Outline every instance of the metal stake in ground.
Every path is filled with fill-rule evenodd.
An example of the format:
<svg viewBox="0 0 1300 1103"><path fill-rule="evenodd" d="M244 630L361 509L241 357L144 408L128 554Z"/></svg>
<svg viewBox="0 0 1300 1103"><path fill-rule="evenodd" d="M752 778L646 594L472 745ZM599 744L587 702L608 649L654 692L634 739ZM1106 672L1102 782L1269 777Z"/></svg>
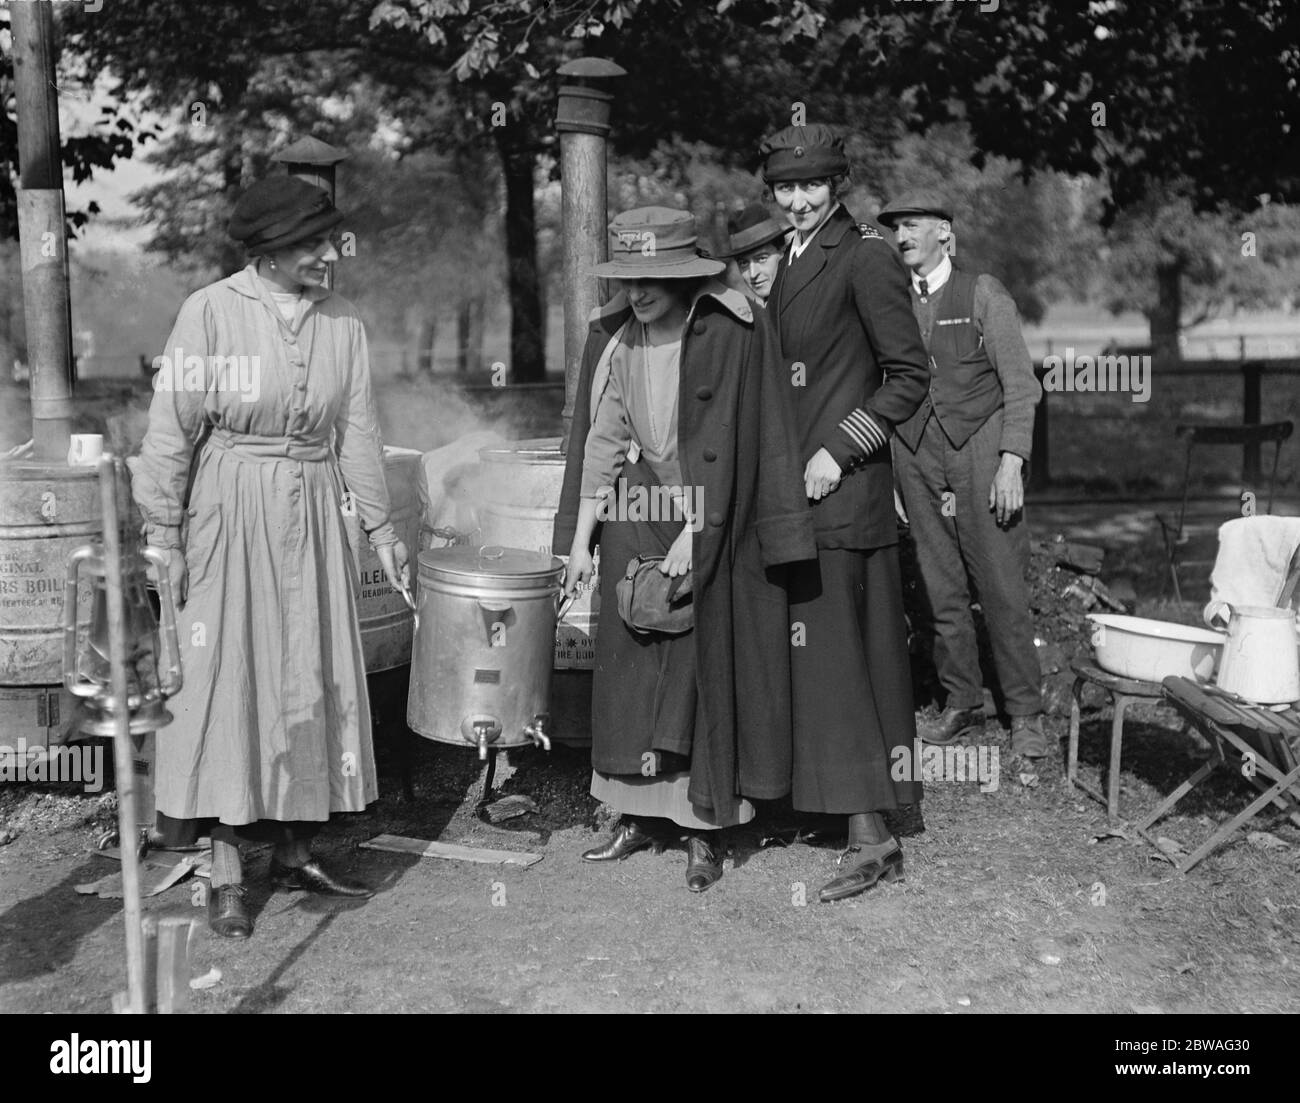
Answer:
<svg viewBox="0 0 1300 1103"><path fill-rule="evenodd" d="M103 515L111 682L115 776L118 798L118 818L122 872L128 987L126 1012L137 1014L146 1014L147 1005L143 931L141 926L140 883L136 837L135 778L129 724L126 632L121 540L117 499L120 460L105 454L98 465Z"/></svg>

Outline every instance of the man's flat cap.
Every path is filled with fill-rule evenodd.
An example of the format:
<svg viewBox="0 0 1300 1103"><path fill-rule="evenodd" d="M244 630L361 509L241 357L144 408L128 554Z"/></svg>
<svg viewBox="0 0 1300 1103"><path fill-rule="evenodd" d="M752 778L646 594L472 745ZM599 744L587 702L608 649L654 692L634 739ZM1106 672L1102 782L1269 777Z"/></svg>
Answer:
<svg viewBox="0 0 1300 1103"><path fill-rule="evenodd" d="M893 229L899 219L908 216L929 216L953 222L951 203L938 192L927 190L916 190L904 194L884 207L876 217L880 223Z"/></svg>

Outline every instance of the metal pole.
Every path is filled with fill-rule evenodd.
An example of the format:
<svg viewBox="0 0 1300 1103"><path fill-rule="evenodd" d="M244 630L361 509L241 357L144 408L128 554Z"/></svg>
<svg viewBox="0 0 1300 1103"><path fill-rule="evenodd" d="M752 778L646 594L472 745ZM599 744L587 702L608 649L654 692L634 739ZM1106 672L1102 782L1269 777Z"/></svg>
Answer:
<svg viewBox="0 0 1300 1103"><path fill-rule="evenodd" d="M118 826L123 888L129 1007L130 1013L143 1014L147 1011L143 930L141 924L140 883L137 854L138 828L135 805L135 776L129 725L126 628L123 588L121 538L117 500L120 461L105 454L98 465L104 525L105 577L109 635L115 776L118 795Z"/></svg>
<svg viewBox="0 0 1300 1103"><path fill-rule="evenodd" d="M68 453L73 417L72 396L73 382L68 274L55 67L56 54L52 12L49 3L10 4L21 188L18 192L19 229L32 409L34 456L37 460L63 460Z"/></svg>
<svg viewBox="0 0 1300 1103"><path fill-rule="evenodd" d="M602 58L582 58L561 66L557 73L575 82L561 86L557 109L556 127L560 135L561 166L565 366L562 453L566 453L590 314L601 303L599 283L585 271L607 258L607 157L611 95L587 84L626 74L623 68Z"/></svg>
<svg viewBox="0 0 1300 1103"><path fill-rule="evenodd" d="M591 134L565 133L560 137L562 185L565 397L563 410L564 442L567 446L590 315L600 304L597 281L585 271L607 258L607 204L605 139Z"/></svg>

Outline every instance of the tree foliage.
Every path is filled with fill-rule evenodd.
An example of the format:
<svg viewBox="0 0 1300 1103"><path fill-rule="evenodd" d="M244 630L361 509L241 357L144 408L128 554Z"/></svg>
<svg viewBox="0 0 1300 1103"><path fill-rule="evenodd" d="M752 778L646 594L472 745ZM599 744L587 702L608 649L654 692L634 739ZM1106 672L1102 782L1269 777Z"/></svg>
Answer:
<svg viewBox="0 0 1300 1103"><path fill-rule="evenodd" d="M1054 0L1018 0L988 12L963 4L904 5L907 13L870 21L849 41L843 74L847 84L884 75L904 102L913 127L960 119L968 123L980 156L997 155L1018 160L1026 174L1042 168L1098 176L1107 184L1107 219L1154 193L1173 191L1187 196L1196 209L1254 209L1264 196L1283 201L1300 200L1300 8L1291 0L1252 0L1250 4L1202 0L1113 0L1064 3ZM879 1L877 14L899 7Z"/></svg>
<svg viewBox="0 0 1300 1103"><path fill-rule="evenodd" d="M115 162L132 157L136 149L154 136L150 128L142 124L132 99L120 85L116 90L115 104L103 106L94 122L85 127L85 133L60 133L61 161L77 183L90 179L96 169L109 169ZM0 239L18 240L18 223L16 189L19 181L18 138L13 46L8 5L0 7ZM61 94L88 96L97 83L98 71L76 52L61 51L56 76ZM100 209L93 201L83 209L69 209L66 214L69 235L75 235ZM56 17L56 43L66 21Z"/></svg>
<svg viewBox="0 0 1300 1103"><path fill-rule="evenodd" d="M1300 283L1300 207L1271 203L1248 215L1224 212L1197 212L1186 197L1152 195L1140 206L1123 212L1109 231L1100 259L1105 284L1097 290L1111 311L1139 310L1155 321L1161 308L1161 290L1156 275L1163 270L1176 270L1180 281L1180 327L1189 328L1223 314L1243 310L1293 306Z"/></svg>
<svg viewBox="0 0 1300 1103"><path fill-rule="evenodd" d="M1212 0L1005 0L999 5L850 0L269 0L255 5L228 0L186 5L117 0L94 13L62 12L70 70L112 74L118 104L143 104L173 119L154 155L169 177L142 197L156 230L152 246L197 268L228 269L239 259L223 231L234 196L292 136L311 133L353 152L340 175L360 236L352 269L371 290L400 264L413 274L407 293L384 300L395 326L423 290L442 297L446 273L429 257L450 255L480 296L500 277L509 290L514 320L511 357L517 379L540 370L541 321L535 174L558 169L554 115L559 65L584 53L610 57L628 71L607 87L615 93L613 150L637 179L627 194L681 194L719 238L728 188L739 201L762 193L750 170L762 136L800 117L848 129L856 184L849 200L861 218L900 188L942 182L962 203L961 246L1003 277L1032 318L1049 297L1077 290L1108 263L1133 302L1147 302L1134 283L1144 263L1189 282L1189 304L1221 278L1248 289L1260 266L1238 270L1231 256L1233 219L1300 193L1299 7L1291 0L1231 4ZM136 135L124 109L111 109L92 137L66 154L79 175L133 152ZM0 227L12 223L12 180L0 165ZM1098 208L1112 228L1105 249L1086 223ZM1162 228L1168 220L1197 227L1186 241ZM551 212L543 207L542 248L552 249ZM504 266L482 262L484 248L506 254ZM0 121L0 142L12 138L11 110ZM1060 174L1094 177L1098 184L1069 183Z"/></svg>

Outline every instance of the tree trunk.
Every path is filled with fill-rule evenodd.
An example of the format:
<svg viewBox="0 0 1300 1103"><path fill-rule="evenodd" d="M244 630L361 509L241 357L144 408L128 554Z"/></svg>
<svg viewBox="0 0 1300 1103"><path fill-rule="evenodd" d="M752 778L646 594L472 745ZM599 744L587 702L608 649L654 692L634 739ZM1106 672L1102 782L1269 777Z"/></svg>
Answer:
<svg viewBox="0 0 1300 1103"><path fill-rule="evenodd" d="M471 370L469 361L470 349L470 331L472 323L472 300L466 299L459 304L457 316L457 372L463 374L467 373Z"/></svg>
<svg viewBox="0 0 1300 1103"><path fill-rule="evenodd" d="M223 177L223 189L233 205L242 190L242 170L243 158L241 146L237 143L227 150L222 167ZM246 252L242 245L223 235L220 264L224 274L228 275L236 273L248 263Z"/></svg>
<svg viewBox="0 0 1300 1103"><path fill-rule="evenodd" d="M546 376L546 355L548 324L549 304L546 287L539 277L539 289L538 293L539 305L539 344L541 351L542 363L540 379L544 380Z"/></svg>
<svg viewBox="0 0 1300 1103"><path fill-rule="evenodd" d="M458 312L457 369L459 373L467 374L479 373L483 368L483 341L484 335L485 301L484 296L475 294L462 302Z"/></svg>
<svg viewBox="0 0 1300 1103"><path fill-rule="evenodd" d="M1159 263L1156 268L1158 291L1157 303L1148 316L1153 357L1156 366L1177 364L1181 357L1179 342L1182 313L1182 294L1181 279L1185 264L1181 259Z"/></svg>
<svg viewBox="0 0 1300 1103"><path fill-rule="evenodd" d="M6 294L5 302L0 307L0 383L11 380L14 361L20 359L25 363L27 358L25 343L21 337L23 327L21 318L22 308L21 289L13 293ZM17 248L13 250L15 263L17 260ZM4 292L10 292L10 287L4 287Z"/></svg>
<svg viewBox="0 0 1300 1103"><path fill-rule="evenodd" d="M12 379L12 371L15 360L20 359L17 349L2 326L0 326L0 385Z"/></svg>
<svg viewBox="0 0 1300 1103"><path fill-rule="evenodd" d="M432 373L434 369L434 345L436 337L436 319L431 315L422 319L419 329L417 360L417 373Z"/></svg>
<svg viewBox="0 0 1300 1103"><path fill-rule="evenodd" d="M483 333L487 311L487 300L481 295L476 295L470 301L469 326L469 370L475 372L483 370Z"/></svg>
<svg viewBox="0 0 1300 1103"><path fill-rule="evenodd" d="M544 378L545 364L543 346L537 261L534 186L535 154L530 151L512 148L507 133L511 128L504 127L497 130L497 141L505 179L506 193L505 237L508 275L508 293L511 313L509 378L513 382L541 382Z"/></svg>

